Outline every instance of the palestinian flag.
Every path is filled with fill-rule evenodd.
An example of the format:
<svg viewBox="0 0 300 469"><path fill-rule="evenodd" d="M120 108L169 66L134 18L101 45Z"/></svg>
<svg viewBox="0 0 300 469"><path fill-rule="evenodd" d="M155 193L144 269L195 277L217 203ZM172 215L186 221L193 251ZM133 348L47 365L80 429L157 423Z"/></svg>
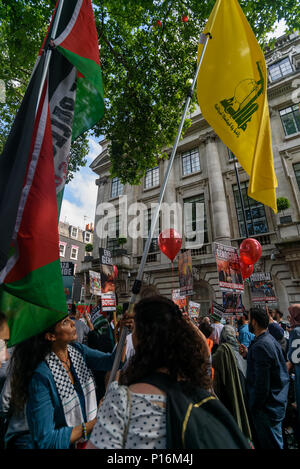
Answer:
<svg viewBox="0 0 300 469"><path fill-rule="evenodd" d="M52 39L52 31L58 11L58 2L48 31L32 74L29 85L0 159L0 215L2 222L0 230L0 309L8 316L11 338L8 346L14 345L48 328L68 314L62 279L59 254L58 215L57 201L62 193L66 178L71 142L101 119L104 112L103 93L98 41L91 0L68 0L63 2L56 35ZM42 84L43 73L47 52L51 48L51 58L46 78ZM38 105L40 88L42 95Z"/></svg>

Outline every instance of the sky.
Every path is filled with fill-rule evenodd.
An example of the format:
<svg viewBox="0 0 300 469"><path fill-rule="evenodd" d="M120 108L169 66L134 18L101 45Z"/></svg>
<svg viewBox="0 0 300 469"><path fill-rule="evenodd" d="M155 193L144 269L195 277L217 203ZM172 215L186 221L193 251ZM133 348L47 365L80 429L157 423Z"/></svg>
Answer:
<svg viewBox="0 0 300 469"><path fill-rule="evenodd" d="M90 149L87 158L87 165L77 172L71 182L65 186L65 188L60 217L60 221L69 223L71 225L84 229L86 224L94 223L98 187L96 186L95 182L98 177L89 167L93 160L98 156L101 151L101 147L94 138L90 137L89 140L89 145Z"/></svg>
<svg viewBox="0 0 300 469"><path fill-rule="evenodd" d="M60 221L69 223L71 225L84 229L86 224L94 223L98 187L96 186L95 181L98 177L89 167L93 160L98 156L101 151L101 147L95 138L89 137L90 149L87 158L87 162L86 166L76 173L72 181L66 185L62 205L60 217ZM274 33L269 34L267 38L278 37L284 34L285 26L284 21L280 21Z"/></svg>

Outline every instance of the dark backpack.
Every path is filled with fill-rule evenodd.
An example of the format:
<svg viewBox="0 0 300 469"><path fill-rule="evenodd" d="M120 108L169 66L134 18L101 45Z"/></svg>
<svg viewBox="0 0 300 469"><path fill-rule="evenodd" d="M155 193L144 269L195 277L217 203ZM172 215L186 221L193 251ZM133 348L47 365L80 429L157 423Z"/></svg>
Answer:
<svg viewBox="0 0 300 469"><path fill-rule="evenodd" d="M207 391L201 388L192 385L186 382L178 382L173 380L170 376L163 373L154 373L153 375L140 381L150 384L159 388L167 394L166 414L167 426L167 449L251 449L252 446L248 439L243 435L230 413L218 399Z"/></svg>

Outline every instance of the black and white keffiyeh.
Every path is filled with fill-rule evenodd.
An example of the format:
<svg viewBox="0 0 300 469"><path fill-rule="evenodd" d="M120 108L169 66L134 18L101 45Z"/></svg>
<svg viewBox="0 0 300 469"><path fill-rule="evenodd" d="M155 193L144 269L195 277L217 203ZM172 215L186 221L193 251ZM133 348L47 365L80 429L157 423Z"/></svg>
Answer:
<svg viewBox="0 0 300 469"><path fill-rule="evenodd" d="M82 413L78 395L68 375L68 374L60 360L54 352L50 352L45 359L53 376L60 399L62 403L64 413L67 426L72 427L79 425L85 421ZM89 421L95 418L97 414L97 404L94 379L92 373L88 368L81 352L71 345L68 345L68 351L70 359L79 380L84 395L87 421Z"/></svg>

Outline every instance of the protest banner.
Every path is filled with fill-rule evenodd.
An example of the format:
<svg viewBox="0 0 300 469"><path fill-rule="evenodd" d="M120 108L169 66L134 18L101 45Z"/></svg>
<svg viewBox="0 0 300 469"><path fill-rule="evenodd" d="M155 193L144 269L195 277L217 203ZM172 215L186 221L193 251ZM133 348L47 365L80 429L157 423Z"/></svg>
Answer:
<svg viewBox="0 0 300 469"><path fill-rule="evenodd" d="M231 316L237 314L241 314L245 309L242 303L242 298L241 293L237 293L237 294L230 292L222 292L223 298L223 305L225 309L225 313L226 317Z"/></svg>
<svg viewBox="0 0 300 469"><path fill-rule="evenodd" d="M100 273L89 270L90 288L90 292L92 295L101 296L101 278Z"/></svg>
<svg viewBox="0 0 300 469"><path fill-rule="evenodd" d="M273 284L272 277L270 272L254 272L250 277L250 281L251 299L253 303L277 303L277 298L275 294Z"/></svg>
<svg viewBox="0 0 300 469"><path fill-rule="evenodd" d="M189 250L185 252L178 255L178 261L179 278L180 292L180 296L189 296L193 295L193 283L192 266L192 262L191 251Z"/></svg>
<svg viewBox="0 0 300 469"><path fill-rule="evenodd" d="M189 315L191 319L198 319L199 317L200 309L201 305L198 303L191 301L189 301L188 310Z"/></svg>
<svg viewBox="0 0 300 469"><path fill-rule="evenodd" d="M100 267L101 285L101 290L102 294L111 292L115 292L115 278L113 270L113 264L111 254L109 250L103 248L99 248Z"/></svg>
<svg viewBox="0 0 300 469"><path fill-rule="evenodd" d="M116 298L114 292L110 292L106 293L102 293L101 297L102 301L102 310L103 312L114 311L116 310Z"/></svg>
<svg viewBox="0 0 300 469"><path fill-rule="evenodd" d="M180 292L180 289L175 289L173 290L172 291L172 300L179 308L182 312L187 313L187 298L186 296L182 296Z"/></svg>
<svg viewBox="0 0 300 469"><path fill-rule="evenodd" d="M224 306L217 303L218 302L213 301L211 307L211 319L219 321L219 320L223 318L226 311Z"/></svg>
<svg viewBox="0 0 300 469"><path fill-rule="evenodd" d="M61 269L63 284L67 304L71 304L72 302L72 298L74 279L74 263L72 262L61 262L60 265L61 265Z"/></svg>
<svg viewBox="0 0 300 469"><path fill-rule="evenodd" d="M91 309L91 305L89 304L77 304L76 307L76 312L77 310L80 314L80 316L84 316L83 315L86 311L89 315Z"/></svg>
<svg viewBox="0 0 300 469"><path fill-rule="evenodd" d="M238 249L232 246L223 245L219 243L215 243L215 251L217 267L219 282L220 289L223 291L244 291L244 287L243 282L239 261Z"/></svg>

